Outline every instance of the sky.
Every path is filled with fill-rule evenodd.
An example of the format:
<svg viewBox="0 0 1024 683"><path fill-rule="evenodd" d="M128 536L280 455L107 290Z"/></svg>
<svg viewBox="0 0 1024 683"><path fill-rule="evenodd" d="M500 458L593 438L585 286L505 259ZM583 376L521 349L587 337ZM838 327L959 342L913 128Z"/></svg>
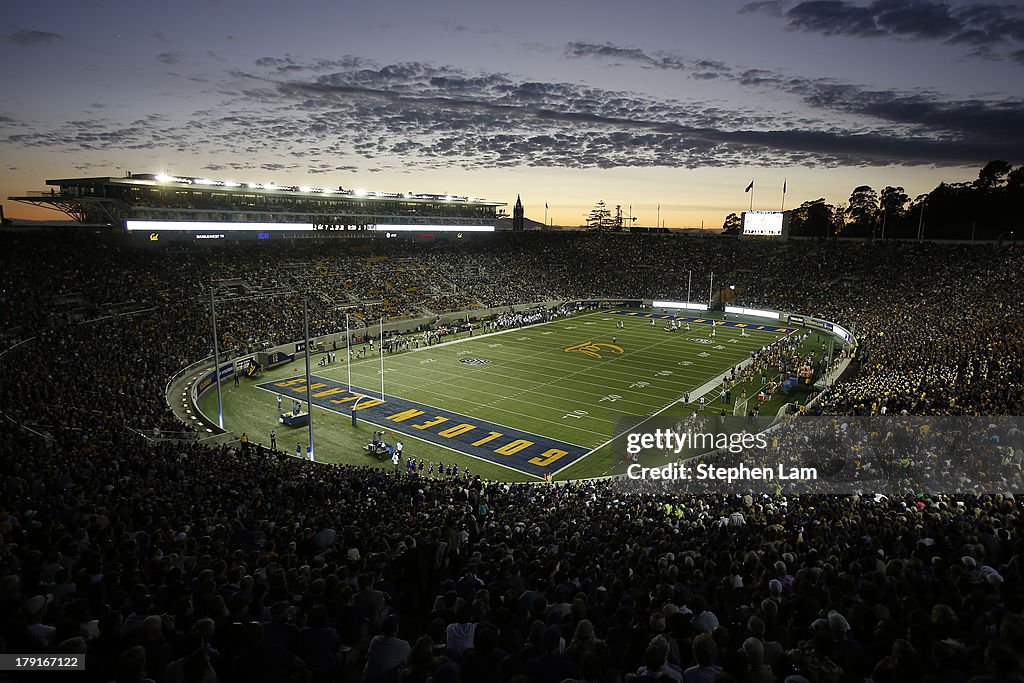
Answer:
<svg viewBox="0 0 1024 683"><path fill-rule="evenodd" d="M0 197L8 218L62 218L5 199L46 189L44 179L160 172L250 182L470 195L513 204L520 194L529 219L579 226L599 199L645 225L720 227L727 213L748 209L777 210L819 198L843 204L857 185L902 186L912 198L946 182L970 181L989 159L1024 164L1024 3L899 0L855 1L561 0L398 2L186 0L170 3L58 0L46 4L6 0L0 22Z"/></svg>

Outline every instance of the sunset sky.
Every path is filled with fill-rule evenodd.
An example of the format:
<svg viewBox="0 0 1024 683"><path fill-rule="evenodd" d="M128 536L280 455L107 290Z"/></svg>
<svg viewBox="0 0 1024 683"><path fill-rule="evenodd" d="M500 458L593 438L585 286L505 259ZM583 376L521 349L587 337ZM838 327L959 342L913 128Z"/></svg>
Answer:
<svg viewBox="0 0 1024 683"><path fill-rule="evenodd" d="M579 225L597 200L631 209L638 225L654 225L659 212L666 225L720 227L726 214L748 208L751 196L743 190L754 179L754 209L779 209L787 182L786 208L817 197L844 203L856 185L902 185L912 198L943 181L971 180L990 158L1024 163L1024 4L908 1L722 2L666 0L613 3L606 0L403 2L217 0L146 3L59 0L46 4L6 1L0 24L0 200L8 217L64 218L8 201L6 197L45 189L45 178L152 172L282 184L465 194L511 203L521 194L529 218L543 221L545 202L554 224Z"/></svg>

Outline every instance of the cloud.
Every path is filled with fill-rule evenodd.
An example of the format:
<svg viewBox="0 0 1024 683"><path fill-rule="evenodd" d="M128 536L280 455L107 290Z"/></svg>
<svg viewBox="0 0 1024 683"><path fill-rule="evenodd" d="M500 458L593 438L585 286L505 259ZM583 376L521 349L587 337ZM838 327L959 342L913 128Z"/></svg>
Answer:
<svg viewBox="0 0 1024 683"><path fill-rule="evenodd" d="M261 163L259 167L263 170L272 171L279 171L291 169L298 168L298 164L265 163Z"/></svg>
<svg viewBox="0 0 1024 683"><path fill-rule="evenodd" d="M740 14L754 12L787 19L789 30L832 36L837 35L867 38L887 38L922 41L934 41L947 44L972 46L969 55L986 59L1003 59L1008 47L1011 59L1020 62L1016 55L1024 44L1024 7L1018 4L998 4L982 2L956 5L937 0L878 0L865 4L842 0L804 0L784 11L782 2L751 2L740 8Z"/></svg>
<svg viewBox="0 0 1024 683"><path fill-rule="evenodd" d="M178 64L183 54L176 52L162 52L157 55L157 59L162 63L168 65L174 65Z"/></svg>
<svg viewBox="0 0 1024 683"><path fill-rule="evenodd" d="M334 67L292 56L262 57L250 71L233 71L220 101L188 114L187 119L143 119L87 118L48 128L36 123L0 138L0 144L73 150L166 150L194 156L197 168L238 172L255 169L326 174L369 168L403 171L457 167L470 168L555 167L571 168L777 166L819 166L896 164L977 165L993 158L1024 158L1024 104L1015 100L944 100L934 93L882 91L826 80L793 77L769 70L746 70L707 60L694 60L608 45L574 44L573 53L651 68L671 69L696 78L709 73L747 87L787 95L800 107L789 112L764 106L746 108L692 100L657 97L556 80L528 80L501 73L468 71L423 61L378 65L356 58L333 60Z"/></svg>
<svg viewBox="0 0 1024 683"><path fill-rule="evenodd" d="M337 70L347 70L359 68L366 66L373 67L373 63L358 57L347 55L334 59L320 58L309 60L286 54L280 57L267 56L256 59L254 63L257 67L268 68L279 74L305 72L319 72Z"/></svg>
<svg viewBox="0 0 1024 683"><path fill-rule="evenodd" d="M285 81L259 96L273 100L277 95L302 104L312 115L310 125L317 134L337 128L338 117L357 117L375 134L357 146L358 153L470 159L497 166L514 164L586 166L674 165L693 166L730 164L754 151L765 163L937 163L974 164L998 150L1003 157L1012 149L1024 152L1020 102L969 101L946 103L927 95L868 90L816 80L788 78L770 71L734 71L722 63L691 63L690 68L712 69L740 82L774 88L781 84L815 108L882 120L876 127L839 126L824 120L804 130L792 130L792 122L766 114L705 108L694 103L653 99L559 82L516 81L503 74L466 74L424 63L407 63L320 76L313 81ZM670 62L636 51L603 44L595 52L646 64ZM572 49L578 54L593 52L576 44Z"/></svg>
<svg viewBox="0 0 1024 683"><path fill-rule="evenodd" d="M34 30L20 29L9 35L8 39L12 42L22 47L31 47L39 45L48 44L63 39L62 35L50 32Z"/></svg>
<svg viewBox="0 0 1024 683"><path fill-rule="evenodd" d="M667 69L688 69L691 64L679 58L665 52L648 53L638 48L629 48L617 46L610 43L599 44L580 42L571 42L566 47L566 56L572 58L579 58L596 57L634 63L650 68Z"/></svg>
<svg viewBox="0 0 1024 683"><path fill-rule="evenodd" d="M790 20L789 28L809 32L817 32L826 35L855 35L872 37L884 35L875 20L875 13L869 7L862 7L840 0L812 0L808 2L803 2L786 12L785 16Z"/></svg>
<svg viewBox="0 0 1024 683"><path fill-rule="evenodd" d="M622 66L630 63L644 68L687 72L694 78L703 80L719 78L731 70L721 61L706 59L688 59L662 51L649 53L639 48L617 46L610 43L599 44L580 42L573 42L566 45L565 54L570 59L598 59L608 61L617 66Z"/></svg>
<svg viewBox="0 0 1024 683"><path fill-rule="evenodd" d="M688 60L678 57L668 58L660 53L650 54L635 48L623 48L608 44L593 46L570 42L566 54L599 58L628 56L631 61L644 67L676 70L696 79L715 78L730 80L746 88L758 88L774 94L788 93L816 112L834 112L892 125L909 126L916 134L934 134L983 138L1003 136L1011 145L1021 141L1024 134L1024 102L1017 98L950 100L937 93L900 91L888 89L878 90L825 78L812 79L765 69L744 69L731 67L721 62L706 60ZM1019 57L1024 60L1024 50Z"/></svg>
<svg viewBox="0 0 1024 683"><path fill-rule="evenodd" d="M782 16L782 2L779 0L761 0L748 3L739 10L739 14L752 13L762 13L777 16Z"/></svg>

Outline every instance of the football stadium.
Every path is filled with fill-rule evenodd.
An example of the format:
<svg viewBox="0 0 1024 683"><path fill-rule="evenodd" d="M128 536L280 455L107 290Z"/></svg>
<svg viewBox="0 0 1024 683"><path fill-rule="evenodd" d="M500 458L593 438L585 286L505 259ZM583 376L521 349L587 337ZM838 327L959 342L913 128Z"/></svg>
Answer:
<svg viewBox="0 0 1024 683"><path fill-rule="evenodd" d="M801 237L791 233L791 212L750 212L746 234L651 230L529 228L522 206L468 196L249 184L193 176L131 175L46 180L49 190L10 199L64 211L76 223L3 227L2 465L2 652L66 663L90 680L223 681L1019 681L1024 640L1021 566L1024 369L1024 249L1011 241Z"/></svg>

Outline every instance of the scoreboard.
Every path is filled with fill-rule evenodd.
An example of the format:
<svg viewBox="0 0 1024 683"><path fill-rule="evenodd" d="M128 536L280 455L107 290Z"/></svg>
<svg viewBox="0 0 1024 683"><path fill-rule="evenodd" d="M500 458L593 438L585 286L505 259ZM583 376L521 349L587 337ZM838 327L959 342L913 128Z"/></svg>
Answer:
<svg viewBox="0 0 1024 683"><path fill-rule="evenodd" d="M743 213L742 220L742 235L783 237L787 234L789 212L780 211L748 211Z"/></svg>

